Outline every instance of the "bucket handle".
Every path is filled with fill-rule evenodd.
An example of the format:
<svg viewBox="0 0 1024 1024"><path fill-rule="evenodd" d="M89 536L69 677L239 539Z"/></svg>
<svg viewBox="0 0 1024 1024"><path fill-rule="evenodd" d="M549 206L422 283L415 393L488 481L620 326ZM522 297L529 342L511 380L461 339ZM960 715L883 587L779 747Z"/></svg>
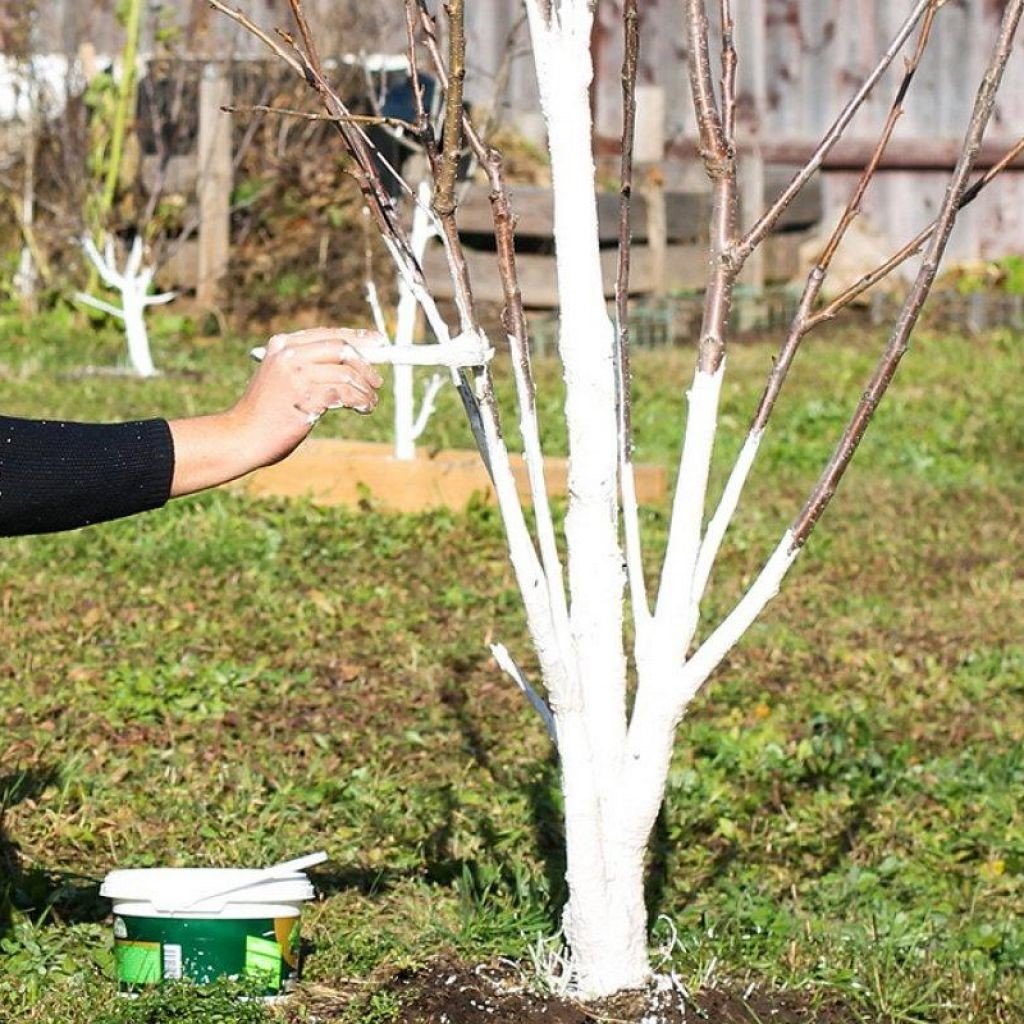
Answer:
<svg viewBox="0 0 1024 1024"><path fill-rule="evenodd" d="M263 868L254 876L244 882L226 886L216 886L183 904L176 902L163 903L157 899L152 900L154 906L158 911L170 913L187 911L198 904L253 886L287 877L301 872L308 868L329 860L327 852L319 851L314 853Z"/></svg>

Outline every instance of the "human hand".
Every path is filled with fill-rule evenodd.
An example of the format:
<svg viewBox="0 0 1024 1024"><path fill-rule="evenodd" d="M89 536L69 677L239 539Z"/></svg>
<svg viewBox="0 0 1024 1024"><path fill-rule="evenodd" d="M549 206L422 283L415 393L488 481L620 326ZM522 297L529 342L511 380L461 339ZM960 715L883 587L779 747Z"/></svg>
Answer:
<svg viewBox="0 0 1024 1024"><path fill-rule="evenodd" d="M346 407L365 414L375 409L382 380L375 368L359 356L360 347L387 344L378 332L343 328L318 328L274 336L267 345L265 356L242 397L228 412L169 422L175 453L175 465L171 488L172 497L188 494L238 478L255 469L280 461L295 449L327 409Z"/></svg>
<svg viewBox="0 0 1024 1024"><path fill-rule="evenodd" d="M249 453L256 461L253 467L272 464L284 458L304 439L323 413L329 409L348 408L363 414L371 413L378 403L377 389L384 383L378 371L358 354L360 347L385 345L387 340L375 331L343 328L315 328L273 336L266 347L265 355L242 398L229 413L237 437L244 439Z"/></svg>

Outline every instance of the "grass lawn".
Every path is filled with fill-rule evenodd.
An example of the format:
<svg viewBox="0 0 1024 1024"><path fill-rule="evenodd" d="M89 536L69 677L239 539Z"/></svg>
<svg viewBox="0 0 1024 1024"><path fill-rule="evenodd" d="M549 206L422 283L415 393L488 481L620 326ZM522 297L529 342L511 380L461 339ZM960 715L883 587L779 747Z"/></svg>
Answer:
<svg viewBox="0 0 1024 1024"><path fill-rule="evenodd" d="M3 811L0 862L17 908L0 927L0 1021L76 1023L137 1019L111 996L111 934L96 883L113 866L258 865L324 847L333 860L313 873L323 897L306 915L308 982L338 994L338 1021L402 1020L399 1003L374 980L443 951L474 963L497 954L528 961L528 948L555 930L561 895L557 771L541 724L491 662L485 640L498 638L532 666L496 514L488 508L414 516L255 501L221 490L137 519L70 534L0 541L0 807ZM689 986L788 988L836 993L868 1021L1024 1022L1024 638L1023 634L1024 416L1020 339L1007 333L979 340L920 334L835 503L778 598L701 695L683 724L650 867L653 938ZM213 411L238 395L249 372L246 340L177 341L174 320L157 321L156 360L171 372L152 382L72 373L77 366L114 361L119 342L54 318L32 325L0 323L0 407L6 414L100 419ZM810 343L794 372L712 587L709 618L723 614L798 508L863 385L880 338L850 332ZM638 459L674 464L690 363L688 352L636 354ZM730 354L717 477L739 445L774 350L752 343ZM538 367L549 451L562 447L558 367ZM426 438L428 446L467 446L468 432L449 392ZM373 417L329 416L320 436L387 437L388 408ZM194 1003L153 1020L230 1020ZM643 512L652 556L663 541L664 509Z"/></svg>

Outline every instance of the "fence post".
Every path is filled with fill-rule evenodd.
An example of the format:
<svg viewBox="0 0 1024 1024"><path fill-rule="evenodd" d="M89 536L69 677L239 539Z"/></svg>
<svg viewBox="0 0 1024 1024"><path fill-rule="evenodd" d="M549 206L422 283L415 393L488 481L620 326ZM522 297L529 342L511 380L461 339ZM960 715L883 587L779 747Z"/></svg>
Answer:
<svg viewBox="0 0 1024 1024"><path fill-rule="evenodd" d="M231 116L220 109L232 102L230 65L218 62L204 64L199 91L199 131L197 187L199 214L197 301L200 306L211 308L217 306L219 286L227 270L229 254L230 198L232 182Z"/></svg>

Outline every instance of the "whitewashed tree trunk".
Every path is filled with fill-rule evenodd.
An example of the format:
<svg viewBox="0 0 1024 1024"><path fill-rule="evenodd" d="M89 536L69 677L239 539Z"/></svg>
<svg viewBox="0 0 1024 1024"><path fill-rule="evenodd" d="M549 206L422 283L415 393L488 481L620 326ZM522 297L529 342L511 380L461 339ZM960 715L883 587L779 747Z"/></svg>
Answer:
<svg viewBox="0 0 1024 1024"><path fill-rule="evenodd" d="M548 129L555 205L554 228L560 300L559 348L567 385L566 416L569 433L569 507L566 519L572 643L582 698L580 707L553 702L562 765L569 892L563 925L583 991L613 991L641 983L647 975L646 920L643 897L643 849L632 859L620 842L619 786L625 742L626 663L622 640L622 599L625 580L619 541L617 439L613 326L606 310L600 256L589 92L593 75L590 47L593 13L588 2L562 3L559 21L549 20L535 3L528 4L542 106Z"/></svg>

